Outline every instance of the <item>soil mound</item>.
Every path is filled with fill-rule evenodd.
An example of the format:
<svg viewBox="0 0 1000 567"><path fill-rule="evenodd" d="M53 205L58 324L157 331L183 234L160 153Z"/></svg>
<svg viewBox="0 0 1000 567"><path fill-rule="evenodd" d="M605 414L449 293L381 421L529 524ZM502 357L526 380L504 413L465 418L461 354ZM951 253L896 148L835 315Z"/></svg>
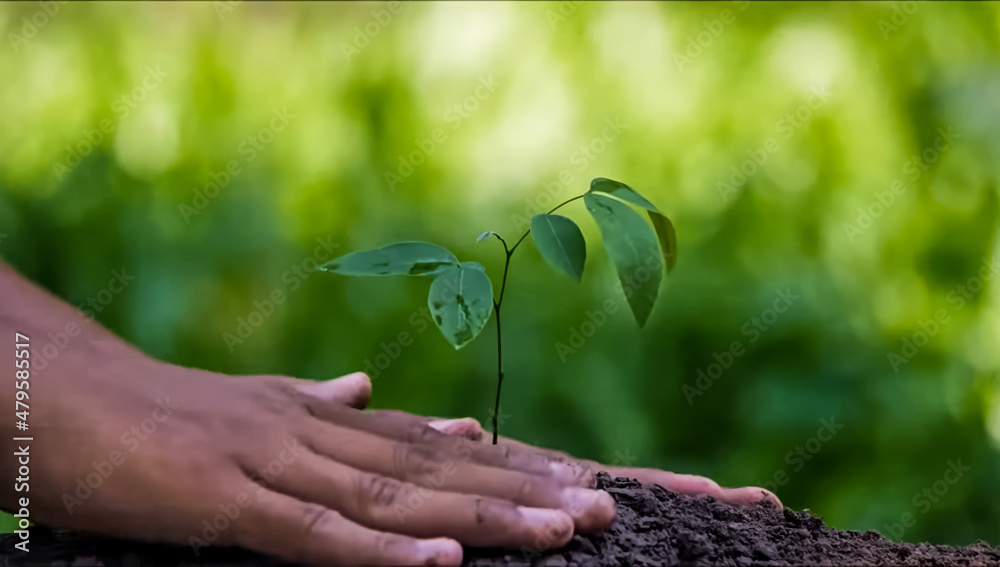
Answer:
<svg viewBox="0 0 1000 567"><path fill-rule="evenodd" d="M466 564L479 567L498 565L647 566L677 565L694 566L872 566L1000 566L1000 550L982 542L966 547L959 547L891 542L878 533L832 530L810 513L765 508L746 510L706 497L691 497L670 492L658 486L648 490L633 480L621 478L613 479L602 473L598 480L599 486L612 494L618 504L618 519L612 530L597 536L575 536L567 547L541 554L525 551L515 553L496 550L466 550Z"/></svg>

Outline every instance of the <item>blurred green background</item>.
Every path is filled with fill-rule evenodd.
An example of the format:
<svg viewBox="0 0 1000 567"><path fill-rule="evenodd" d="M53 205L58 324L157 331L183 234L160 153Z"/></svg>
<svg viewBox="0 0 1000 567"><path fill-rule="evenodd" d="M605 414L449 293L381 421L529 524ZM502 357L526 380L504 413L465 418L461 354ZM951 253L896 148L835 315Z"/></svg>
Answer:
<svg viewBox="0 0 1000 567"><path fill-rule="evenodd" d="M0 110L0 254L23 273L76 305L94 298L96 319L155 357L227 373L278 373L319 379L367 368L375 383L374 406L489 421L495 382L495 337L492 323L476 342L456 354L424 315L429 279L355 279L309 272L325 256L407 240L430 240L485 265L496 281L503 263L499 243L474 241L486 229L516 240L532 213L585 191L594 176L629 182L675 220L680 259L645 330L636 328L599 240L599 232L579 201L563 210L583 227L591 251L582 286L551 270L529 244L514 257L505 306L506 371L503 433L594 459L708 475L727 485L767 484L791 507L811 509L839 529L878 530L904 540L943 543L1000 542L1000 279L990 272L999 255L1000 13L995 3L432 3L272 4L209 2L193 4L0 4ZM108 281L123 270L134 277L120 293L108 293ZM271 308L265 303L277 289L285 300ZM891 529L906 513L913 526ZM958 461L970 471L946 473ZM738 341L740 356L724 355Z"/></svg>

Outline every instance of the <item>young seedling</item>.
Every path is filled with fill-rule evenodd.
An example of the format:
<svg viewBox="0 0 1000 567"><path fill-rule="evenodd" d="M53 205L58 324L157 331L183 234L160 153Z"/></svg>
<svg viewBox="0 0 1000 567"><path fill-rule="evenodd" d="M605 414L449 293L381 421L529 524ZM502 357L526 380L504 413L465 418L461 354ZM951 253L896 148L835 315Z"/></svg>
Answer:
<svg viewBox="0 0 1000 567"><path fill-rule="evenodd" d="M505 258L499 295L494 299L492 284L482 265L474 262L461 262L447 249L425 242L402 242L374 250L353 252L332 260L318 268L327 272L355 276L432 276L428 304L435 323L446 339L458 350L480 335L493 311L495 315L497 338L497 388L492 422L493 444L497 444L500 397L504 375L502 347L501 312L511 257L530 233L537 249L552 267L581 282L586 256L586 244L580 228L571 219L552 213L569 203L582 199L600 228L605 249L616 268L627 301L640 327L646 323L659 292L663 268L669 273L676 262L676 237L673 225L654 205L629 186L606 178L595 178L588 192L563 202L547 213L535 215L530 222L530 228L511 246L495 231L487 231L478 237L478 243L493 236L504 246ZM647 211L651 226L629 205L637 206Z"/></svg>

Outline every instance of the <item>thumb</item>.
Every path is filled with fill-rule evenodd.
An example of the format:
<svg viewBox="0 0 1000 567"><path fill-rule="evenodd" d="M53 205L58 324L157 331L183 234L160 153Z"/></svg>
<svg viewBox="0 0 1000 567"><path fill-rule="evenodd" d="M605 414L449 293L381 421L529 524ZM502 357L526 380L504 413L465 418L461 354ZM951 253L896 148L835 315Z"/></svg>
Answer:
<svg viewBox="0 0 1000 567"><path fill-rule="evenodd" d="M694 496L703 495L711 496L719 500L740 506L750 508L758 506L770 506L782 510L782 504L775 494L765 489L757 487L727 488L722 487L709 478L693 475L675 473L653 469L640 468L609 467L610 475L636 479L645 486L657 484L671 491Z"/></svg>
<svg viewBox="0 0 1000 567"><path fill-rule="evenodd" d="M362 372L357 372L322 382L297 380L296 389L303 393L323 401L343 404L358 409L365 409L370 399L372 391L372 385L368 376Z"/></svg>

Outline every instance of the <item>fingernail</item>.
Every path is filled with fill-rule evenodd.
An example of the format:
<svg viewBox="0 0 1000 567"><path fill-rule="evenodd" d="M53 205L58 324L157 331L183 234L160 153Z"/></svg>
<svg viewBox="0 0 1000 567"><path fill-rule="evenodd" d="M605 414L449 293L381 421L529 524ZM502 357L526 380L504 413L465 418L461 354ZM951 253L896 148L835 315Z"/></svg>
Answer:
<svg viewBox="0 0 1000 567"><path fill-rule="evenodd" d="M441 420L432 421L428 424L430 427L443 433L451 435L461 435L471 440L478 441L482 439L484 432L478 421L472 418L459 418L461 419Z"/></svg>
<svg viewBox="0 0 1000 567"><path fill-rule="evenodd" d="M611 495L604 491L573 487L563 489L563 502L564 508L577 523L577 527L583 531L604 528L610 526L616 516L616 504Z"/></svg>
<svg viewBox="0 0 1000 567"><path fill-rule="evenodd" d="M461 565L463 556L462 546L456 541L448 538L436 538L432 539L418 540L417 544L419 552L422 554L424 564L429 565Z"/></svg>
<svg viewBox="0 0 1000 567"><path fill-rule="evenodd" d="M533 529L541 533L552 546L560 546L567 542L572 537L574 526L573 519L561 510L541 508L517 507L524 521Z"/></svg>
<svg viewBox="0 0 1000 567"><path fill-rule="evenodd" d="M367 405L372 393L372 386L370 378L364 372L358 372L345 376L343 379L347 381L350 386L354 391L349 400L345 400L351 406L362 408Z"/></svg>
<svg viewBox="0 0 1000 567"><path fill-rule="evenodd" d="M356 372L344 377L349 380L360 389L370 389L371 384L371 380L365 373L361 372Z"/></svg>

